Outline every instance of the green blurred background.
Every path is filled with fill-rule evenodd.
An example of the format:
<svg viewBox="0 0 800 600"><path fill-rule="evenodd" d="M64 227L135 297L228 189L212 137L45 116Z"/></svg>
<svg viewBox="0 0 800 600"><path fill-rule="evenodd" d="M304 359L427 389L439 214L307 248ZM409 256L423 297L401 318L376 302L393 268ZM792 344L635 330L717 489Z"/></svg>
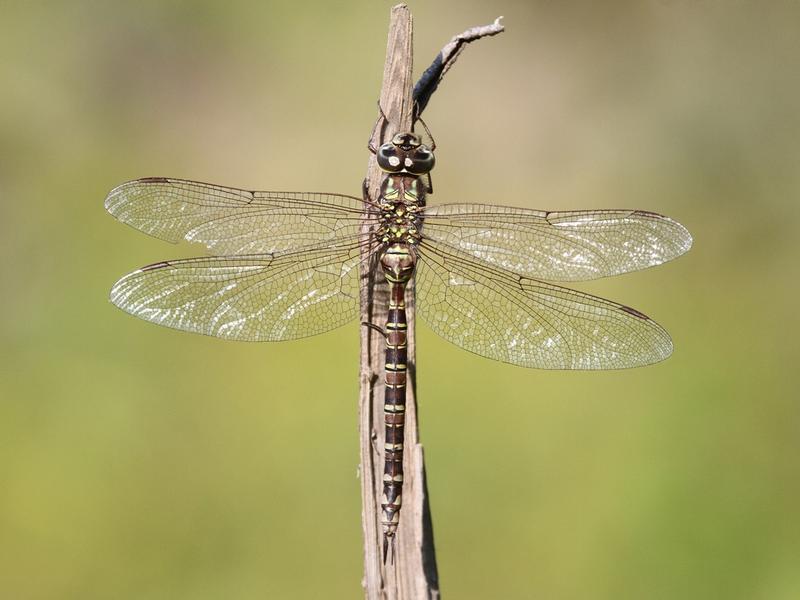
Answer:
<svg viewBox="0 0 800 600"><path fill-rule="evenodd" d="M633 207L666 213L684 223L696 238L690 255L657 269L581 286L649 313L674 335L675 355L658 366L623 372L583 373L531 371L480 359L419 328L419 396L442 588L446 598L647 599L800 599L800 420L795 372L800 356L796 307L800 176L800 4L673 1L594 3L454 0L414 4L417 62L423 68L451 35L504 14L507 33L468 47L425 113L439 145L433 202L478 201L551 209ZM362 569L357 431L358 327L355 323L323 336L279 345L232 343L163 329L129 317L106 300L117 277L146 263L199 253L195 247L170 246L120 224L103 211L103 197L116 183L142 176L184 177L261 189L322 190L359 194L385 51L389 2L80 2L0 3L0 234L2 291L0 317L0 599L143 599L360 598Z"/></svg>

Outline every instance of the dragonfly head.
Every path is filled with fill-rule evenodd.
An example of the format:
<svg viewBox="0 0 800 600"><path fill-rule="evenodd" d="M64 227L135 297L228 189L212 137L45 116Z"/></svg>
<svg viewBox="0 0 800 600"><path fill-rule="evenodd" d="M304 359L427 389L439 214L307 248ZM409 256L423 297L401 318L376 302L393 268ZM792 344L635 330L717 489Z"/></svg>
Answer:
<svg viewBox="0 0 800 600"><path fill-rule="evenodd" d="M391 141L380 146L377 153L377 163L383 171L391 173L409 173L415 175L424 175L434 168L435 160L433 153L426 145L422 144L420 139L415 133L397 133Z"/></svg>

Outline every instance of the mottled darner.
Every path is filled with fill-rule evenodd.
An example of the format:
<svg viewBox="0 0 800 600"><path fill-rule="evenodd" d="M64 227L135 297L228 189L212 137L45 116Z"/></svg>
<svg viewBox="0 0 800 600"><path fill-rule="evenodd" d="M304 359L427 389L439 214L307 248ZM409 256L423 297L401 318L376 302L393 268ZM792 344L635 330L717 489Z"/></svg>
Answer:
<svg viewBox="0 0 800 600"><path fill-rule="evenodd" d="M673 351L669 335L657 323L632 308L544 281L569 282L600 278L658 265L688 251L692 241L687 229L667 217L640 210L592 210L553 212L477 204L426 205L425 178L434 165L433 151L413 133L400 133L374 151L385 175L377 200L328 193L258 192L170 178L144 178L116 187L106 198L106 209L119 220L149 234L171 242L186 240L204 244L213 256L161 262L141 268L120 279L111 290L111 302L131 314L164 326L235 340L276 341L315 335L342 325L358 316L359 286L358 270L364 247L377 256L390 287L388 317L383 330L386 339L383 515L384 553L397 528L401 504L406 372L406 319L404 294L407 283L415 277L419 315L442 337L467 350L492 359L527 367L550 369L611 369L641 366L665 359ZM361 233L362 218L371 223L369 234Z"/></svg>

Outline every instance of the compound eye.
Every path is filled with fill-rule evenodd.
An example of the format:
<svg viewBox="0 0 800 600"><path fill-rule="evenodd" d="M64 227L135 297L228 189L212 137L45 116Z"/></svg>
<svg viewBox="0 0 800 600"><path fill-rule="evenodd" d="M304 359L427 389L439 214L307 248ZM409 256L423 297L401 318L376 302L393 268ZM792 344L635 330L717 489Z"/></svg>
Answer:
<svg viewBox="0 0 800 600"><path fill-rule="evenodd" d="M380 168L385 171L390 172L399 172L403 167L401 158L398 155L397 148L391 143L386 143L379 147L377 154L377 161Z"/></svg>
<svg viewBox="0 0 800 600"><path fill-rule="evenodd" d="M426 146L420 146L414 153L413 159L410 166L407 167L409 172L415 174L424 174L429 172L433 169L435 162L434 154Z"/></svg>

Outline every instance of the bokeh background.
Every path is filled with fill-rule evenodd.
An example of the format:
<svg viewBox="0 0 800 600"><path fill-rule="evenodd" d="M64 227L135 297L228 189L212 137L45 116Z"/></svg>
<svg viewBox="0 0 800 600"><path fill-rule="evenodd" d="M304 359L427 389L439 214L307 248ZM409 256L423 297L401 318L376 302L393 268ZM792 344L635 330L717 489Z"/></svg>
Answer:
<svg viewBox="0 0 800 600"><path fill-rule="evenodd" d="M447 598L786 600L800 598L800 416L798 412L798 190L800 186L800 6L791 2L650 1L601 3L452 0L414 3L417 63L423 69L451 35L504 14L507 33L468 47L425 113L438 142L434 202L479 201L542 208L634 207L665 213L683 222L696 237L690 254L661 268L580 286L648 312L674 335L676 354L658 366L623 372L583 373L530 371L484 360L447 344L419 326L419 397L442 589ZM360 598L362 568L357 431L358 324L312 339L280 344L237 344L163 329L128 316L106 301L116 278L146 263L200 253L196 247L167 245L118 223L103 211L103 197L116 184L135 177L168 175L263 189L322 190L359 194L382 69L390 2L193 1L79 2L3 2L0 6L0 526L0 597L14 600Z"/></svg>

